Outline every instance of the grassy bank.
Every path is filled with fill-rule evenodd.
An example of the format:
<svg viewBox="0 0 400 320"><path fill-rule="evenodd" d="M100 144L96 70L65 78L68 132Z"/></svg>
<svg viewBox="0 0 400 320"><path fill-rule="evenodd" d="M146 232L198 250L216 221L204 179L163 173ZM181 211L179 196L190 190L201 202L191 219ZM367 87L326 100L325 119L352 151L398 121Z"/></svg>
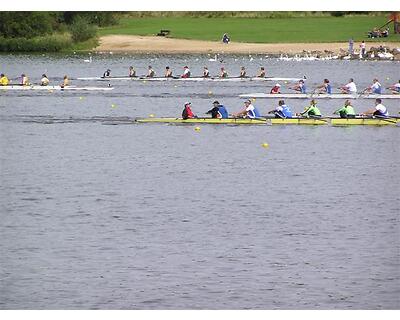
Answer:
<svg viewBox="0 0 400 320"><path fill-rule="evenodd" d="M387 16L358 16L330 17L332 16L283 18L270 19L266 18L214 18L180 17L127 17L120 19L119 25L98 29L98 36L115 34L128 35L155 35L162 29L171 30L170 37L176 38L219 41L223 33L228 33L233 41L242 42L267 43L326 42L338 42L347 41L351 36L356 41L382 41L382 39L367 39L366 32L373 28L382 26L387 20ZM391 34L389 38L384 38L384 41L400 41L400 36Z"/></svg>

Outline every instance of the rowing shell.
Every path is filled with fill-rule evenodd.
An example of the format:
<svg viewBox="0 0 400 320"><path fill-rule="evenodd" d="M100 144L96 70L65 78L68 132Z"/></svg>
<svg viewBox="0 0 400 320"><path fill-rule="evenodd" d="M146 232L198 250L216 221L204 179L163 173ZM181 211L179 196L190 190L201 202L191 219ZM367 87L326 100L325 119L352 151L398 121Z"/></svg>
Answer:
<svg viewBox="0 0 400 320"><path fill-rule="evenodd" d="M396 95L397 94L383 94L379 95L375 94L358 94L354 95L350 94L315 94L287 93L279 94L257 93L248 93L239 95L240 98L248 98L271 99L278 99L282 98L299 99L312 99L310 98L317 99L375 99L379 98L384 99L400 99L400 94Z"/></svg>
<svg viewBox="0 0 400 320"><path fill-rule="evenodd" d="M291 81L295 82L305 78L294 78L272 77L247 77L243 78L237 77L230 77L226 78L212 77L207 78L201 77L180 78L176 77L80 77L76 80L89 81L119 81L123 80L136 81L181 81L188 82L192 81L196 82L201 81L231 82L259 81L272 81L276 82L281 81Z"/></svg>
<svg viewBox="0 0 400 320"><path fill-rule="evenodd" d="M135 121L139 123L170 123L203 124L233 124L260 125L264 124L277 125L325 125L329 124L335 126L362 125L393 125L400 124L400 118L387 118L383 119L371 118L354 118L350 119L336 118L292 118L288 119L272 118L259 118L255 119L233 118L224 119L208 118L193 118L185 120L181 118L161 117L163 118L137 118Z"/></svg>
<svg viewBox="0 0 400 320"><path fill-rule="evenodd" d="M75 91L109 91L114 89L115 88L109 87L82 87L68 86L64 87L58 86L41 86L37 85L29 86L18 86L13 85L9 86L0 86L0 90L20 90L24 91L29 90L48 90Z"/></svg>

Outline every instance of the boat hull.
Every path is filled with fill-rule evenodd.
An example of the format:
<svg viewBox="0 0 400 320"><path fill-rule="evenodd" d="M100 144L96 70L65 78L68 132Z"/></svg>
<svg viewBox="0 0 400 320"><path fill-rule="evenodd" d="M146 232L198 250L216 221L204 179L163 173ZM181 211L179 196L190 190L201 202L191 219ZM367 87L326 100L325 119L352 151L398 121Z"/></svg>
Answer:
<svg viewBox="0 0 400 320"><path fill-rule="evenodd" d="M198 124L236 124L255 125L266 124L267 120L264 118L254 119L232 118L225 119L211 118L193 118L185 120L181 118L143 118L139 119L136 119L136 122L141 123L165 123Z"/></svg>
<svg viewBox="0 0 400 320"><path fill-rule="evenodd" d="M366 95L356 94L358 95L346 94L315 94L287 93L279 94L257 93L248 93L239 95L240 98L245 98L268 99L280 99L284 98L293 99L375 99L379 98L384 99L400 99L400 94L396 95L397 94L384 94L378 95L374 94Z"/></svg>
<svg viewBox="0 0 400 320"><path fill-rule="evenodd" d="M235 77L222 78L214 77L205 78L201 77L179 78L169 77L168 78L164 77L155 77L151 78L145 77L104 77L106 78L98 77L80 77L76 80L87 81L172 81L195 82L205 81L214 82L231 82L264 81L275 81L273 82L282 81L291 81L296 82L303 78L294 78L272 77L263 77L265 78L257 77L249 77L245 78Z"/></svg>
<svg viewBox="0 0 400 320"><path fill-rule="evenodd" d="M9 86L0 86L0 90L9 91L7 90L28 91L32 90L41 91L50 91L54 90L61 91L109 91L115 89L112 87L79 87L69 86L65 87L57 86L40 86L36 85L32 86L18 86L13 85Z"/></svg>

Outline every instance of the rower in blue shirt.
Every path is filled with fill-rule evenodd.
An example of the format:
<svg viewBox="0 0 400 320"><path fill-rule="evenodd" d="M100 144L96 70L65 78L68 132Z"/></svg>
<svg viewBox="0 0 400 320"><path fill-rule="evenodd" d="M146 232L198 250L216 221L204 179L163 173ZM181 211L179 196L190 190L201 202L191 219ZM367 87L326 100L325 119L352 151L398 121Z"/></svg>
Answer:
<svg viewBox="0 0 400 320"><path fill-rule="evenodd" d="M332 94L332 88L330 84L329 79L324 79L323 84L317 87L317 89L316 89L319 94Z"/></svg>
<svg viewBox="0 0 400 320"><path fill-rule="evenodd" d="M280 100L278 103L278 107L277 107L273 110L272 110L267 113L272 114L272 112L275 116L275 118L292 118L292 113L290 108L285 104L284 100Z"/></svg>
<svg viewBox="0 0 400 320"><path fill-rule="evenodd" d="M213 108L206 112L206 114L211 114L212 118L220 118L224 119L228 118L228 112L226 108L217 101L214 101L213 104Z"/></svg>
<svg viewBox="0 0 400 320"><path fill-rule="evenodd" d="M304 94L306 93L306 89L305 82L302 78L301 80L299 80L298 84L294 85L296 86L290 87L288 88L299 92L300 93Z"/></svg>

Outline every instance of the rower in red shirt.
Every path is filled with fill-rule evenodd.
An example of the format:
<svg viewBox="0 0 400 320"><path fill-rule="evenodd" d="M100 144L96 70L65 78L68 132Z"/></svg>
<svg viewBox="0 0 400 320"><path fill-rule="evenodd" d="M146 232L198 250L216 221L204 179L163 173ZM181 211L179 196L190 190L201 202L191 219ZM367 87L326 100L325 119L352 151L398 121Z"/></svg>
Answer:
<svg viewBox="0 0 400 320"><path fill-rule="evenodd" d="M281 93L280 90L281 85L277 83L278 84L275 84L274 88L273 86L270 92L272 94L279 94Z"/></svg>
<svg viewBox="0 0 400 320"><path fill-rule="evenodd" d="M184 120L192 118L196 118L196 117L192 111L191 108L191 104L190 102L186 102L184 105L184 109L182 113L182 117Z"/></svg>

